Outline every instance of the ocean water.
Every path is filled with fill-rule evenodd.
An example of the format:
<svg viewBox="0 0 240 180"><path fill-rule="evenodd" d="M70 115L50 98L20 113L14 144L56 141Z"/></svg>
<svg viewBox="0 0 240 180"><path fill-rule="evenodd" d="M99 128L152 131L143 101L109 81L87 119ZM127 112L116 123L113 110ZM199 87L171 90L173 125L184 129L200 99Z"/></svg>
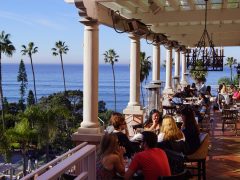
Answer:
<svg viewBox="0 0 240 180"><path fill-rule="evenodd" d="M38 98L51 94L55 92L63 91L63 84L61 66L60 64L34 64L35 73L37 94ZM115 64L116 87L117 99L117 111L121 112L126 107L129 100L129 77L130 79L129 65L125 65ZM20 96L19 93L19 82L17 82L17 78L19 65L17 64L2 64L3 82L3 89L4 97L8 97L7 98L9 102L17 102ZM108 109L114 109L113 79L111 66L108 64L99 65L99 100L105 101ZM73 65L68 64L64 65L65 71L66 86L68 90L83 90L83 65ZM213 95L217 87L217 82L219 78L226 76L230 77L230 72L229 68L225 68L223 72L210 72L208 73L206 85L212 85ZM33 85L31 68L30 64L25 64L28 78L28 90L33 89ZM165 70L166 69L162 68L160 74L160 79L165 82ZM151 79L152 76L150 72L147 84ZM189 82L193 82L192 81L189 77ZM235 68L233 71L236 72Z"/></svg>

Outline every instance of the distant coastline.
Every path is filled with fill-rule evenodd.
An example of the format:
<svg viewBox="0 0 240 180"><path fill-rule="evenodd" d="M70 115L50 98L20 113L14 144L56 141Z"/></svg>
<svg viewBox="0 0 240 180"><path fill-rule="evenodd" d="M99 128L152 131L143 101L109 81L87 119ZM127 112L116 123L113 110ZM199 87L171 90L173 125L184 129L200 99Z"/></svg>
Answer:
<svg viewBox="0 0 240 180"><path fill-rule="evenodd" d="M39 98L42 96L46 96L55 92L63 91L63 85L61 68L61 64L34 64L36 80L37 93ZM127 105L129 98L129 77L130 77L128 64L115 64L116 77L117 97L117 110L121 112ZM17 82L18 64L12 64L8 63L6 64L2 64L3 82L3 87L4 95L8 100L10 102L17 102L19 98L19 83ZM112 109L114 105L113 88L112 72L111 68L109 64L99 64L99 100L102 100L106 102L107 108ZM64 64L65 70L66 81L66 85L68 90L82 90L83 84L83 64ZM223 72L209 72L207 78L206 85L212 85L213 95L218 86L217 82L220 77L230 76L230 71L228 67L225 67ZM32 76L30 64L25 64L28 77L28 90L32 89ZM160 78L161 81L165 81L165 69L161 67ZM150 72L147 83L151 80L152 76ZM193 82L189 77L189 83Z"/></svg>

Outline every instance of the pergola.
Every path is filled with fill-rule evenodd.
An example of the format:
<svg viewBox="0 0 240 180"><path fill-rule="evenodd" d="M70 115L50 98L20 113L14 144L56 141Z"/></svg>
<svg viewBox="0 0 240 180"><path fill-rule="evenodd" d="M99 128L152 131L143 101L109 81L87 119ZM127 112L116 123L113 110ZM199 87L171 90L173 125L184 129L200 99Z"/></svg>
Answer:
<svg viewBox="0 0 240 180"><path fill-rule="evenodd" d="M135 119L141 119L143 114L143 110L140 103L140 79L139 75L140 67L139 59L140 47L140 38L146 38L146 34L143 30L150 29L152 33L165 35L170 42L176 42L180 45L187 47L194 47L201 37L204 27L204 18L205 0L64 0L69 3L74 3L78 11L80 18L80 22L85 26L84 31L83 83L83 95L84 99L83 112L83 121L77 133L72 138L77 141L99 141L100 131L98 120L98 62L99 47L98 28L99 24L103 24L112 27L119 31L125 31L129 34L130 44L130 85L129 83L130 94L129 101L126 108L123 112L126 116L126 120L129 125L128 120L135 121ZM208 0L208 8L207 29L212 38L215 45L220 47L227 46L236 46L240 45L240 0ZM172 94L174 90L172 86L172 51L175 50L175 65L174 78L178 79L179 85L184 86L187 84L186 77L186 51L180 48L176 48L173 43L166 45L166 82L164 92L167 94ZM160 81L160 48L161 42L152 43L153 51L153 64L152 81ZM121 23L114 23L114 18L119 18L125 23L136 21L138 22L137 28L140 33L127 28ZM180 58L181 60L182 73L180 77Z"/></svg>
<svg viewBox="0 0 240 180"><path fill-rule="evenodd" d="M107 11L111 10L120 12L121 16L131 19L134 18L139 20L150 27L153 32L165 34L169 39L178 41L180 44L192 47L196 44L200 37L204 27L204 18L205 0L88 0L90 4L92 3L96 3L96 7L102 11ZM209 33L212 35L215 46L240 46L240 0L208 0L208 18L207 25ZM98 13L98 19L101 14L100 22L112 27L112 23L111 20L106 19L101 22L101 18L107 18L106 14L101 12L102 13ZM75 1L73 0L65 0L68 1ZM94 6L91 7L95 10Z"/></svg>

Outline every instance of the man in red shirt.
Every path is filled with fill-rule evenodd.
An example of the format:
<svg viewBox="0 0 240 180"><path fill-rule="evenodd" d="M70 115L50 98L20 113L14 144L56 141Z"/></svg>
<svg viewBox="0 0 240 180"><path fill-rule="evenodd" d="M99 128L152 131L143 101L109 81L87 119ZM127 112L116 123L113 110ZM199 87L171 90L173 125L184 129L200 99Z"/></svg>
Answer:
<svg viewBox="0 0 240 180"><path fill-rule="evenodd" d="M142 143L143 151L135 154L127 171L125 174L125 178L126 180L131 179L134 174L138 171L141 171L143 175L145 180L154 180L158 179L159 176L171 176L171 173L167 156L165 152L161 149L160 148L156 148L157 142L157 135L154 133L149 131L146 131L142 132L143 139Z"/></svg>

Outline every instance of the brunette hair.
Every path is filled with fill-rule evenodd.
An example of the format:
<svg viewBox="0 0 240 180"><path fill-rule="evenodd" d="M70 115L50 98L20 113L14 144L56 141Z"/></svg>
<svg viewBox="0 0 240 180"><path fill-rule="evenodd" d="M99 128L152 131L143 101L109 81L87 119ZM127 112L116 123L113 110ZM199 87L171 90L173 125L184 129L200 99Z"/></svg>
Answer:
<svg viewBox="0 0 240 180"><path fill-rule="evenodd" d="M199 136L199 129L195 119L195 115L193 110L191 106L189 105L185 105L187 106L183 106L183 107L180 111L181 114L185 117L184 124L185 128L187 129L191 129L197 133Z"/></svg>
<svg viewBox="0 0 240 180"><path fill-rule="evenodd" d="M153 114L157 113L159 116L159 124L163 123L162 122L162 117L160 113L157 109L155 109L151 110L151 112L149 114L148 120L145 122L144 126L148 125L152 123L153 123L152 118Z"/></svg>
<svg viewBox="0 0 240 180"><path fill-rule="evenodd" d="M145 131L141 133L143 137L143 142L146 143L149 148L153 148L156 147L157 143L157 135L154 133L150 131Z"/></svg>
<svg viewBox="0 0 240 180"><path fill-rule="evenodd" d="M108 134L107 132L106 134L104 134L102 138L100 143L100 147L98 153L99 158L109 154L116 153L116 150L117 152L119 146L118 142L118 138L116 134L112 133Z"/></svg>
<svg viewBox="0 0 240 180"><path fill-rule="evenodd" d="M111 124L113 125L114 129L119 129L120 126L124 123L125 123L125 119L123 115L121 113L115 112L113 113L112 114L110 120Z"/></svg>

